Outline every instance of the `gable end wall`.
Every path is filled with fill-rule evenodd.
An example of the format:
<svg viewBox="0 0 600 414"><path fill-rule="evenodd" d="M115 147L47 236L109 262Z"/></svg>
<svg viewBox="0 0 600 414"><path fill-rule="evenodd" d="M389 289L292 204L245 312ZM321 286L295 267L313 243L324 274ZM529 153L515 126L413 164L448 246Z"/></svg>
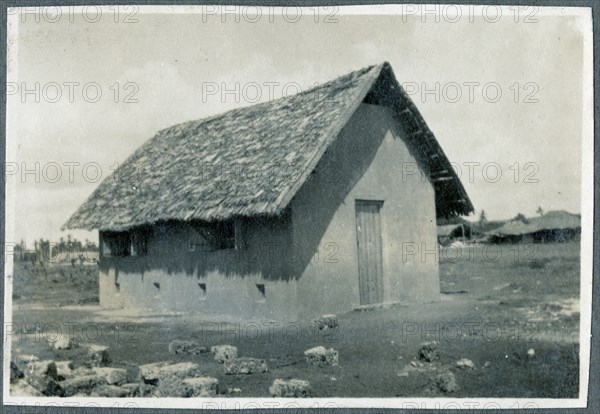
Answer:
<svg viewBox="0 0 600 414"><path fill-rule="evenodd" d="M359 296L355 204L355 200L379 200L384 202L380 211L383 263L384 303L428 302L439 299L439 271L436 257L437 247L435 196L433 186L419 171L417 163L405 143L403 129L394 119L392 113L388 108L362 103L338 138L327 151L309 180L303 186L292 201L292 228L294 245L302 248L300 258L294 261L299 276L297 291L299 316L310 317L323 313L345 312L360 306ZM430 253L422 257L423 249ZM408 254L416 249L416 254Z"/></svg>

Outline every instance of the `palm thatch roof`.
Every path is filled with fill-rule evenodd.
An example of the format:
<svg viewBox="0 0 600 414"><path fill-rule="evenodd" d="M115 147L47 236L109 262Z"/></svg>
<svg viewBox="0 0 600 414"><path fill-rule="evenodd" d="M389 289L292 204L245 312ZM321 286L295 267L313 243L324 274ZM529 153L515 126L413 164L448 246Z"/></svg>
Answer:
<svg viewBox="0 0 600 414"><path fill-rule="evenodd" d="M409 97L397 82L390 65L386 63L361 69L314 88L289 97L229 111L219 115L176 125L162 130L138 149L109 177L105 179L64 225L63 229L73 228L117 231L164 220L223 220L239 216L276 215L283 211L318 163L324 153L362 102L377 104L390 107L407 132L407 144L423 169L429 176L435 190L438 217L471 213L473 207L463 187L437 141Z"/></svg>
<svg viewBox="0 0 600 414"><path fill-rule="evenodd" d="M526 222L514 220L509 222L502 226L493 230L487 234L501 237L508 236L517 236L534 233L546 230L553 230L576 229L581 227L581 217L561 210L559 211L552 211L548 212L542 216L530 218Z"/></svg>

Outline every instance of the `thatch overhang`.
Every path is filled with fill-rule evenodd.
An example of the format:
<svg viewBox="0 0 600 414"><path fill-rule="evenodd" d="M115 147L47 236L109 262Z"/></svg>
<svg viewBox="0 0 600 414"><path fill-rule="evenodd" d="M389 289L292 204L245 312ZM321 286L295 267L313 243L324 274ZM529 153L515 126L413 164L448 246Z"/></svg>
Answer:
<svg viewBox="0 0 600 414"><path fill-rule="evenodd" d="M105 179L64 225L63 229L93 229L117 231L160 221L224 220L237 217L281 214L362 102L390 107L407 132L407 145L428 177L435 190L437 217L464 215L473 212L473 207L457 175L411 99L397 81L388 62L356 71L304 92L272 101L232 110L216 116L180 124L164 129L134 152L112 175Z"/></svg>

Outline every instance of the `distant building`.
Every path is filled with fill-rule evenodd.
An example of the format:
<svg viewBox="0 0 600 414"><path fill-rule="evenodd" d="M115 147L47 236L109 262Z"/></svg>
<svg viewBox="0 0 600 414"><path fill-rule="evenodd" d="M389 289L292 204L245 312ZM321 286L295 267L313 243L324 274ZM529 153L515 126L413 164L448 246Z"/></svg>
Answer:
<svg viewBox="0 0 600 414"><path fill-rule="evenodd" d="M464 242L470 240L473 236L473 230L472 226L466 223L461 223L459 224L453 224L441 225L437 226L438 239L438 243L444 246L448 245L457 240Z"/></svg>
<svg viewBox="0 0 600 414"><path fill-rule="evenodd" d="M487 233L489 237L489 241L495 243L517 243L522 242L537 243L563 242L580 239L581 230L581 220L580 216L563 211L549 211L542 216L529 218L524 221L518 220L511 221Z"/></svg>
<svg viewBox="0 0 600 414"><path fill-rule="evenodd" d="M102 306L151 308L157 310L233 315L246 318L301 319L331 312L344 312L363 305L399 302L432 301L439 297L438 265L435 260L422 260L420 253L403 258L403 247L408 243L417 248L436 245L436 218L473 212L473 207L457 175L414 104L396 80L389 63L363 69L294 96L234 110L202 120L183 123L163 130L141 147L115 173L134 167L135 174L120 174L118 179L109 176L67 222L65 228L100 229L100 301ZM403 165L411 165L414 179L403 179Z"/></svg>

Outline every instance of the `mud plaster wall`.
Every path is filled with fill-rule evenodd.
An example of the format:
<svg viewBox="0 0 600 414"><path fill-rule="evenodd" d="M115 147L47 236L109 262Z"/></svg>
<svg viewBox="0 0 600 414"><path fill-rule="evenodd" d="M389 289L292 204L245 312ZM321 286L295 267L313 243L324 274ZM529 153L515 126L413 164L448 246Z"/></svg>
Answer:
<svg viewBox="0 0 600 414"><path fill-rule="evenodd" d="M434 191L430 182L419 173L412 174L417 163L404 142L404 132L394 120L392 113L386 108L373 105L362 104L318 165L312 179L303 186L292 203L293 242L301 246L312 246L316 253L296 262L297 272L301 274L298 284L299 310L300 315L311 316L325 312L343 312L360 306L359 295L355 208L355 200L380 200L384 203L380 211L383 261L384 303L404 303L433 301L439 298L439 270L435 254L421 255L423 248L433 252L437 252L437 235Z"/></svg>

